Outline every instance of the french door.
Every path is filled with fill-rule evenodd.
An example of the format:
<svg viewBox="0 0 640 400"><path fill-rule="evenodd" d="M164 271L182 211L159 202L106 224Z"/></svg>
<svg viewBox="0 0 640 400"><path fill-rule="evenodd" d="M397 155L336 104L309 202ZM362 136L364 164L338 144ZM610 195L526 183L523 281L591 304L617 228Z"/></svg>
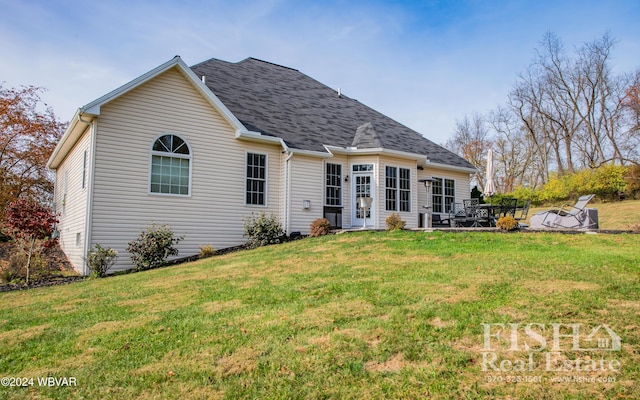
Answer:
<svg viewBox="0 0 640 400"><path fill-rule="evenodd" d="M367 211L366 216L364 214L363 209L358 207L358 197L368 197L375 198L373 187L373 173L354 173L352 181L352 197L351 201L352 207L352 226L364 226L366 217L366 224L369 228L374 226L373 220L373 216L375 212L375 199L373 200L371 209Z"/></svg>

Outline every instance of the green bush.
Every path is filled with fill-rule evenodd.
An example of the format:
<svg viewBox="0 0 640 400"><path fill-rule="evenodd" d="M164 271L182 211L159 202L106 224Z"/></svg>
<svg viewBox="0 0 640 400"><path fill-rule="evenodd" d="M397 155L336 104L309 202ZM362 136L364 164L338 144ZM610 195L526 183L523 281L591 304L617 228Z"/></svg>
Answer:
<svg viewBox="0 0 640 400"><path fill-rule="evenodd" d="M163 265L168 257L178 255L178 249L174 246L184 239L182 237L174 238L174 233L168 225L150 224L145 230L141 232L137 239L128 243L127 250L131 255L131 259L134 265L136 265L138 270L142 270L154 268Z"/></svg>
<svg viewBox="0 0 640 400"><path fill-rule="evenodd" d="M249 239L247 245L250 248L254 248L278 242L284 233L281 223L277 219L273 214L267 215L263 212L257 215L253 214L243 220L244 226L244 236Z"/></svg>
<svg viewBox="0 0 640 400"><path fill-rule="evenodd" d="M506 194L496 194L492 199L493 203L498 203L500 198L504 196L517 198L519 207L523 204L525 200L531 200L532 204L537 206L543 203L556 203L574 200L583 195L594 194L600 199L607 200L619 200L625 197L635 197L640 191L640 166L632 167L608 164L595 169L587 169L560 176L553 174L547 183L535 190L528 188L518 187L513 192Z"/></svg>
<svg viewBox="0 0 640 400"><path fill-rule="evenodd" d="M387 230L391 231L404 229L406 222L402 220L399 214L395 212L393 212L390 216L386 218L386 222Z"/></svg>
<svg viewBox="0 0 640 400"><path fill-rule="evenodd" d="M86 259L87 264L93 275L100 277L104 277L109 269L111 268L116 261L118 252L110 247L104 248L98 244L95 245L95 250L92 248L88 251Z"/></svg>
<svg viewBox="0 0 640 400"><path fill-rule="evenodd" d="M311 223L310 228L310 236L315 237L327 235L330 231L332 227L330 221L325 218L318 218Z"/></svg>

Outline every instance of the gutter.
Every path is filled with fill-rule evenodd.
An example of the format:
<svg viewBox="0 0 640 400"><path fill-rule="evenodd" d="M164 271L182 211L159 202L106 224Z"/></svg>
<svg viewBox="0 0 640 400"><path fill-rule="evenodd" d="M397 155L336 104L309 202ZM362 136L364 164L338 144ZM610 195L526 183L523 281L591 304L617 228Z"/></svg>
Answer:
<svg viewBox="0 0 640 400"><path fill-rule="evenodd" d="M85 224L84 231L84 255L87 255L92 246L91 242L92 234L91 230L92 224L92 217L94 193L93 191L94 187L95 164L96 144L97 140L96 136L97 128L97 120L93 120L90 126L90 143L88 160L89 164L87 167L88 171L86 193L87 198L86 201ZM85 257L83 257L82 270L84 275L89 275L87 263ZM83 116L79 114L79 120L85 122L81 117Z"/></svg>
<svg viewBox="0 0 640 400"><path fill-rule="evenodd" d="M284 216L283 226L285 230L285 234L288 235L289 233L289 224L290 220L289 215L290 206L289 208L290 197L289 193L290 185L290 159L295 155L291 152L288 152L288 156L284 159L285 163L284 190L284 203L283 218Z"/></svg>

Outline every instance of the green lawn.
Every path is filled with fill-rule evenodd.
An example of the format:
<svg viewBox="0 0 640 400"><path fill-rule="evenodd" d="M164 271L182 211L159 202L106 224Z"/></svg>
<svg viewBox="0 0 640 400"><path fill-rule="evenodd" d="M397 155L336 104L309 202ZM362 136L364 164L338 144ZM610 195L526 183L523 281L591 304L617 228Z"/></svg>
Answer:
<svg viewBox="0 0 640 400"><path fill-rule="evenodd" d="M109 399L150 398L337 398L635 398L640 391L640 235L566 235L554 233L422 232L356 232L310 239L212 258L184 265L58 287L0 294L0 377L34 378L25 388L0 387L0 398ZM622 338L619 351L572 349L572 338L560 337L558 351L553 351L553 324L582 324L581 339L603 322ZM37 377L75 378L75 387L39 387ZM498 325L490 325L491 354L484 349L484 324L505 324L500 339L496 337ZM575 372L577 363L602 363L619 367ZM510 351L510 324L518 324L516 351ZM512 372L513 366L532 357L534 368ZM496 356L502 371L495 372L482 356ZM540 337L525 334L525 324L531 324ZM553 370L546 371L545 356L553 360ZM557 378L582 380L578 382L551 382ZM569 327L561 325L559 332L567 336Z"/></svg>

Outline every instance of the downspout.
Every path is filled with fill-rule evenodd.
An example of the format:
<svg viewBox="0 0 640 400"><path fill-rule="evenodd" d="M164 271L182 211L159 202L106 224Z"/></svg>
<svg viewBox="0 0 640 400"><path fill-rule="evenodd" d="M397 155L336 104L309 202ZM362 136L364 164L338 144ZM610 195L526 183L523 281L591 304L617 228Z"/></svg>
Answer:
<svg viewBox="0 0 640 400"><path fill-rule="evenodd" d="M88 173L86 187L87 192L85 218L83 255L82 260L82 275L88 275L88 268L85 257L90 249L90 239L91 215L93 195L93 178L94 164L93 160L95 153L95 124L91 121L86 121L82 119L83 112L79 112L78 118L80 122L85 123L89 127L90 143L90 151L87 158L88 165L87 167Z"/></svg>
<svg viewBox="0 0 640 400"><path fill-rule="evenodd" d="M290 198L289 194L290 182L290 165L289 161L293 156L293 152L288 152L288 156L284 159L285 163L284 190L284 217L283 226L285 230L285 234L289 235L289 206Z"/></svg>

